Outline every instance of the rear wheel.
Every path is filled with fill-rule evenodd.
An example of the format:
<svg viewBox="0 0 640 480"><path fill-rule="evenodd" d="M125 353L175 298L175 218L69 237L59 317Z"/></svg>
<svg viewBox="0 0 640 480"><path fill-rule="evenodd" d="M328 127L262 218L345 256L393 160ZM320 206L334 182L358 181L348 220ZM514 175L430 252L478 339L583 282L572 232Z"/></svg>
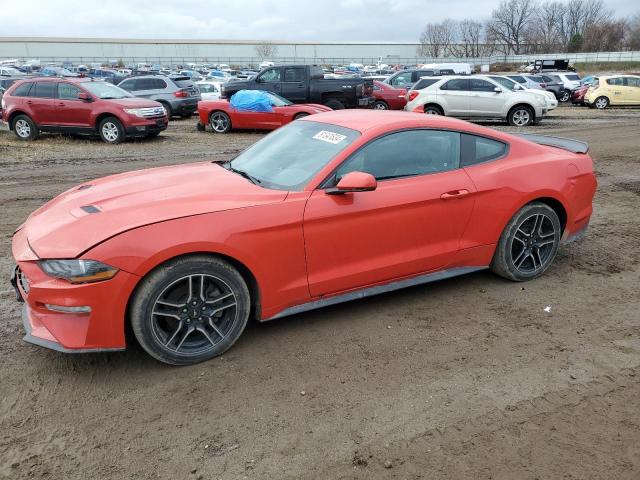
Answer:
<svg viewBox="0 0 640 480"><path fill-rule="evenodd" d="M345 108L345 106L340 100L334 98L330 99L329 99L324 102L324 105L334 110L340 110Z"/></svg>
<svg viewBox="0 0 640 480"><path fill-rule="evenodd" d="M152 356L162 362L175 365L187 365L210 359L223 353L232 346L242 333L247 323L251 307L250 296L246 283L237 270L221 259L203 255L177 259L159 267L145 278L136 292L130 307L130 314L132 329L140 345Z"/></svg>
<svg viewBox="0 0 640 480"><path fill-rule="evenodd" d="M13 129L14 133L20 140L27 141L36 139L38 137L39 133L38 127L36 125L27 115L18 115L13 122Z"/></svg>
<svg viewBox="0 0 640 480"><path fill-rule="evenodd" d="M513 281L524 281L538 277L548 269L556 255L562 232L561 224L555 211L546 204L535 202L525 206L516 213L505 228L499 240L490 268L497 274Z"/></svg>
<svg viewBox="0 0 640 480"><path fill-rule="evenodd" d="M173 113L171 106L166 102L160 102L165 110L167 117L168 118L170 119L172 117Z"/></svg>
<svg viewBox="0 0 640 480"><path fill-rule="evenodd" d="M597 109L606 109L609 105L609 100L608 98L604 96L600 96L595 100L594 105Z"/></svg>
<svg viewBox="0 0 640 480"><path fill-rule="evenodd" d="M303 112L294 116L294 120L297 120L305 117L309 115L308 113Z"/></svg>
<svg viewBox="0 0 640 480"><path fill-rule="evenodd" d="M509 113L508 116L508 123L513 126L522 127L531 125L534 121L534 116L533 112L531 108L527 106L522 105L514 107Z"/></svg>
<svg viewBox="0 0 640 480"><path fill-rule="evenodd" d="M209 122L212 130L217 133L226 133L230 131L232 126L230 117L224 112L220 111L214 111L210 116Z"/></svg>
<svg viewBox="0 0 640 480"><path fill-rule="evenodd" d="M442 115L444 114L442 110L439 106L435 105L426 105L424 108L424 113L428 115Z"/></svg>
<svg viewBox="0 0 640 480"><path fill-rule="evenodd" d="M112 144L117 144L121 143L124 139L125 135L124 129L120 121L114 117L107 117L100 122L99 127L99 134L102 140L107 143Z"/></svg>
<svg viewBox="0 0 640 480"><path fill-rule="evenodd" d="M373 107L374 109L383 110L389 110L389 107L387 103L379 100L375 102Z"/></svg>

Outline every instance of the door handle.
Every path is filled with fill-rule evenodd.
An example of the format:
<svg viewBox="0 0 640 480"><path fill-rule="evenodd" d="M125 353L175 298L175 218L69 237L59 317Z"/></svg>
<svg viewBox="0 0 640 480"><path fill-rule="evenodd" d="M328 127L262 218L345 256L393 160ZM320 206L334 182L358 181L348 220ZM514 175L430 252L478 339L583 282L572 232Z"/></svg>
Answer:
<svg viewBox="0 0 640 480"><path fill-rule="evenodd" d="M465 196L469 194L470 193L468 190L464 189L459 189L461 190L456 190L444 193L440 196L441 199L446 200L460 198Z"/></svg>

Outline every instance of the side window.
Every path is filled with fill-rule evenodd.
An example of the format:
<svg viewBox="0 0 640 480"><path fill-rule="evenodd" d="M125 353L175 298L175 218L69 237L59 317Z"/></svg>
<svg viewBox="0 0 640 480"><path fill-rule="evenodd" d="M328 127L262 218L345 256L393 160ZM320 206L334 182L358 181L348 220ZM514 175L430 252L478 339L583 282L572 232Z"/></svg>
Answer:
<svg viewBox="0 0 640 480"><path fill-rule="evenodd" d="M127 80L118 85L121 88L128 91L132 91L135 90L135 80Z"/></svg>
<svg viewBox="0 0 640 480"><path fill-rule="evenodd" d="M17 86L12 95L16 97L26 97L28 96L33 84L32 82L27 82Z"/></svg>
<svg viewBox="0 0 640 480"><path fill-rule="evenodd" d="M615 77L607 80L607 82L609 85L616 86L623 86L623 78L621 77Z"/></svg>
<svg viewBox="0 0 640 480"><path fill-rule="evenodd" d="M484 137L467 134L462 134L461 139L461 166L464 167L474 165L501 157L507 152L507 145L501 142Z"/></svg>
<svg viewBox="0 0 640 480"><path fill-rule="evenodd" d="M143 90L150 90L154 89L154 79L150 78L142 78L136 80L136 87L135 89L140 91Z"/></svg>
<svg viewBox="0 0 640 480"><path fill-rule="evenodd" d="M405 72L398 75L393 79L392 79L390 83L395 86L403 86L412 83L411 78L413 73L409 72Z"/></svg>
<svg viewBox="0 0 640 480"><path fill-rule="evenodd" d="M377 180L381 180L449 171L459 167L460 153L460 134L456 132L433 130L413 130L394 133L379 138L364 146L343 163L336 172L336 181L351 171L360 171L372 174Z"/></svg>
<svg viewBox="0 0 640 480"><path fill-rule="evenodd" d="M167 88L167 85L165 81L161 79L151 79L151 88L148 89L152 89L156 90L157 89L162 90Z"/></svg>
<svg viewBox="0 0 640 480"><path fill-rule="evenodd" d="M65 100L78 100L78 95L81 91L79 88L71 84L62 82L63 83L58 83L58 98Z"/></svg>
<svg viewBox="0 0 640 480"><path fill-rule="evenodd" d="M640 78L634 77L629 77L628 76L627 81L628 86L632 87L636 87L636 88L640 87Z"/></svg>
<svg viewBox="0 0 640 480"><path fill-rule="evenodd" d="M413 88L414 90L418 90L423 89L431 85L432 85L438 81L438 79L421 79L415 84Z"/></svg>
<svg viewBox="0 0 640 480"><path fill-rule="evenodd" d="M56 82L36 82L34 90L30 94L31 97L42 98L55 98Z"/></svg>
<svg viewBox="0 0 640 480"><path fill-rule="evenodd" d="M464 91L469 91L469 79L452 79L447 82L440 87L441 90Z"/></svg>
<svg viewBox="0 0 640 480"><path fill-rule="evenodd" d="M485 80L473 78L468 81L470 81L470 89L473 91L489 92L493 92L495 88L493 84Z"/></svg>
<svg viewBox="0 0 640 480"><path fill-rule="evenodd" d="M284 73L284 82L304 82L304 70L301 68L285 68Z"/></svg>
<svg viewBox="0 0 640 480"><path fill-rule="evenodd" d="M265 82L270 83L280 82L281 80L280 68L272 68L267 70L260 76L261 81Z"/></svg>

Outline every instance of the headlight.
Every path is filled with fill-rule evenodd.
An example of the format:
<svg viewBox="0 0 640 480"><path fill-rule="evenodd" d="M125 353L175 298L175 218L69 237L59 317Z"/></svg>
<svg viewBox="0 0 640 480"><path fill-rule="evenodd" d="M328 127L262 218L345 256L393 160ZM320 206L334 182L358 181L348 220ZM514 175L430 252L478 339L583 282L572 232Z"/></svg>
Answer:
<svg viewBox="0 0 640 480"><path fill-rule="evenodd" d="M40 268L48 275L57 278L63 279L75 284L95 282L109 279L115 276L118 271L118 269L94 260L44 260L39 262Z"/></svg>
<svg viewBox="0 0 640 480"><path fill-rule="evenodd" d="M132 115L142 118L144 118L144 116L141 110L142 109L124 109L125 112Z"/></svg>

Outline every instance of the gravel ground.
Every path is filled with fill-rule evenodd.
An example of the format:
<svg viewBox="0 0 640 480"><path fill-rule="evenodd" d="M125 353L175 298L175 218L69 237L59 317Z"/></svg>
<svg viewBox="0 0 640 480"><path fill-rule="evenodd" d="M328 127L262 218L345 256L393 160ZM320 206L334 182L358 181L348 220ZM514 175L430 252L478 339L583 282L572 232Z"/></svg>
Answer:
<svg viewBox="0 0 640 480"><path fill-rule="evenodd" d="M486 271L262 324L251 324L235 347L221 358L192 367L170 368L153 361L134 344L124 353L68 356L23 343L19 309L7 282L13 264L9 247L12 233L32 210L70 186L97 177L127 170L231 156L262 137L261 133L236 133L222 136L195 132L195 120L175 121L158 139L107 146L96 140L43 136L34 143L19 143L4 126L0 128L0 277L6 279L0 293L0 478L107 479L424 478L527 479L640 479L640 223L636 216L640 210L640 110L616 109L601 111L562 106L533 131L576 138L590 142L600 184L591 227L585 240L562 248L553 267L541 278L525 284L510 283Z"/></svg>

